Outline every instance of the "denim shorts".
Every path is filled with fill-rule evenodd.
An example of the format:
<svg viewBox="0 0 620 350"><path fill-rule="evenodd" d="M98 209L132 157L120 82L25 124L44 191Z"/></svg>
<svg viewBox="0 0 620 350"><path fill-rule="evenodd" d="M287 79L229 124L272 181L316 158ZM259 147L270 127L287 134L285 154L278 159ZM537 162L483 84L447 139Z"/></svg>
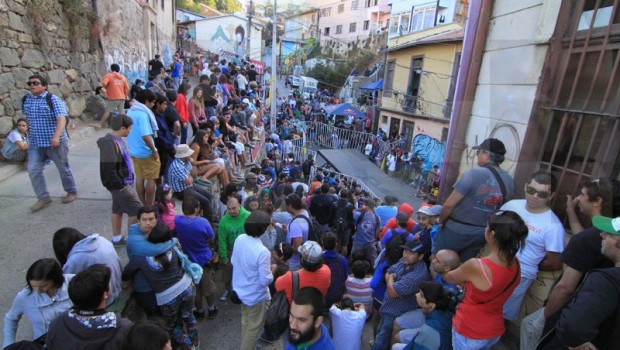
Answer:
<svg viewBox="0 0 620 350"><path fill-rule="evenodd" d="M456 332L453 327L452 331L452 335L453 349L464 350L483 350L490 349L499 341L500 337L496 337L488 339L481 340L468 338Z"/></svg>

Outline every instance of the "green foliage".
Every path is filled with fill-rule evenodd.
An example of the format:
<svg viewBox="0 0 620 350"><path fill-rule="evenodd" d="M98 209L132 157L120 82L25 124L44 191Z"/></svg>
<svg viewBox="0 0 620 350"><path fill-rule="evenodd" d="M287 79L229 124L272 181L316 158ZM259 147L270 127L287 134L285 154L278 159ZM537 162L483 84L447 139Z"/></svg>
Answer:
<svg viewBox="0 0 620 350"><path fill-rule="evenodd" d="M345 56L349 59L344 62L337 63L334 67L321 64L317 64L316 67L305 74L318 80L320 88L331 88L343 86L352 69L356 67L359 72L363 72L375 59L374 55L364 52L350 50Z"/></svg>
<svg viewBox="0 0 620 350"><path fill-rule="evenodd" d="M200 5L187 0L176 0L177 9L178 8L183 9L189 11L197 13L200 13L201 9Z"/></svg>

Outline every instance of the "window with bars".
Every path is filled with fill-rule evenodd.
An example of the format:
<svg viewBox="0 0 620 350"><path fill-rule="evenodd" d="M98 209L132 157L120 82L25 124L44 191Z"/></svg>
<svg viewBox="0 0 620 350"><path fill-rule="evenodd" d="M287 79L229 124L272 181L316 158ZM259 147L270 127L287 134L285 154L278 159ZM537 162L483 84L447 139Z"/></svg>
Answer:
<svg viewBox="0 0 620 350"><path fill-rule="evenodd" d="M337 25L336 27L335 34L342 34L342 25Z"/></svg>
<svg viewBox="0 0 620 350"><path fill-rule="evenodd" d="M344 4L339 4L338 7L338 13L343 13L344 11Z"/></svg>
<svg viewBox="0 0 620 350"><path fill-rule="evenodd" d="M354 23L350 23L349 29L349 33L357 32L356 31L356 22L352 22Z"/></svg>
<svg viewBox="0 0 620 350"><path fill-rule="evenodd" d="M369 30L370 25L370 21L369 20L365 20L363 23L363 30L365 31Z"/></svg>
<svg viewBox="0 0 620 350"><path fill-rule="evenodd" d="M358 9L359 5L359 0L355 0L351 2L351 10L354 11Z"/></svg>
<svg viewBox="0 0 620 350"><path fill-rule="evenodd" d="M328 36L329 34L330 36L330 27L325 27L324 30L324 35Z"/></svg>
<svg viewBox="0 0 620 350"><path fill-rule="evenodd" d="M327 7L329 8L324 8L320 10L321 17L327 17L331 16L331 7Z"/></svg>

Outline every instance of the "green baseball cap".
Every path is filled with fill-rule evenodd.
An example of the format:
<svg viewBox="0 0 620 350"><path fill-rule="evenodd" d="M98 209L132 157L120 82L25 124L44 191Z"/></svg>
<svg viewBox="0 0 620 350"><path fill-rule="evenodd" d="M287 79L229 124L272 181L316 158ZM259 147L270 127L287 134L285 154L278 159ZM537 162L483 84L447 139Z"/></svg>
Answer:
<svg viewBox="0 0 620 350"><path fill-rule="evenodd" d="M594 216L592 220L594 226L604 232L615 235L620 235L620 217L612 218L601 216Z"/></svg>

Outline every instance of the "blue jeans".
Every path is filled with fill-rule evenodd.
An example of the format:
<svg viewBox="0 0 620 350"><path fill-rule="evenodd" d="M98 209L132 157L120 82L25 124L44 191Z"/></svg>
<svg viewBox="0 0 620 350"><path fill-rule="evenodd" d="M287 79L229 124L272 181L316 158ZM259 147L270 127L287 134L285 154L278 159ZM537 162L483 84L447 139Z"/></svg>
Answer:
<svg viewBox="0 0 620 350"><path fill-rule="evenodd" d="M372 346L371 350L386 350L390 348L390 345L392 336L393 322L395 317L389 315L381 314L381 320L377 328L377 331L373 346Z"/></svg>
<svg viewBox="0 0 620 350"><path fill-rule="evenodd" d="M38 199L46 199L50 197L49 193L47 190L45 178L43 172L47 160L53 161L58 170L64 190L68 193L77 193L77 188L68 161L68 141L62 141L59 147L55 149L48 147L38 147L34 144L29 145L28 156L28 171L34 191Z"/></svg>
<svg viewBox="0 0 620 350"><path fill-rule="evenodd" d="M172 87L176 92L182 82L183 78L182 76L180 77L174 77L172 78L173 80Z"/></svg>
<svg viewBox="0 0 620 350"><path fill-rule="evenodd" d="M530 287L534 279L521 276L521 280L519 285L515 289L512 294L509 298L505 303L503 309L504 320L505 319L512 321L517 320L519 316L521 308L525 295Z"/></svg>
<svg viewBox="0 0 620 350"><path fill-rule="evenodd" d="M452 335L453 349L466 350L483 350L490 349L499 341L500 337L496 337L488 339L480 340L468 338L456 332L453 327L452 331Z"/></svg>

